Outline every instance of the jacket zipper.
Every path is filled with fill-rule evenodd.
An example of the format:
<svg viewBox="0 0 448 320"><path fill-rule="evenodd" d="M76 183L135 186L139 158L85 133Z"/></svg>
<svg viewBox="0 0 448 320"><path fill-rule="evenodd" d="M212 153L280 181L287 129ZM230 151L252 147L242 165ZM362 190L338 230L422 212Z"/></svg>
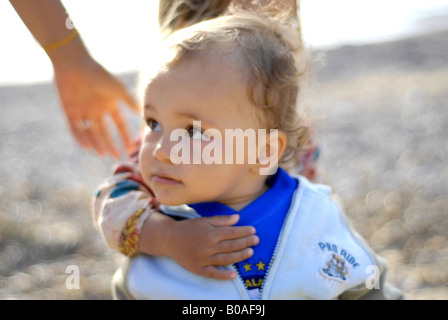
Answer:
<svg viewBox="0 0 448 320"><path fill-rule="evenodd" d="M258 296L258 300L261 300L265 282L268 276L269 271L276 258L277 253L280 246L281 240L282 239L286 223L290 215L290 209L284 219L274 250L273 254L271 258L264 277ZM237 267L232 264L231 267L237 274L240 283L249 300L251 300L251 297L249 291L246 286L244 280ZM194 211L192 212L181 213L177 212L172 212L166 213L169 215L174 215L179 217L188 218L193 218L202 217Z"/></svg>
<svg viewBox="0 0 448 320"><path fill-rule="evenodd" d="M275 248L266 271L258 296L258 300L262 299L263 290L271 267L274 263L276 259L277 253L279 249L281 241L282 240L286 224L291 214L292 209L293 205L291 205L284 219L276 244ZM294 202L298 188L294 194L291 202Z"/></svg>
<svg viewBox="0 0 448 320"><path fill-rule="evenodd" d="M269 271L276 258L278 250L280 246L281 240L283 236L286 223L290 215L290 211L289 210L285 217L279 234L273 254L270 260L270 262L266 270L265 277L264 275L263 281L258 294L258 300L261 300L264 287L264 285L268 276ZM239 281L242 285L244 290L250 299L250 294L240 273L238 269L235 265L231 265L231 268L236 272L239 279Z"/></svg>
<svg viewBox="0 0 448 320"><path fill-rule="evenodd" d="M238 281L242 286L244 292L246 293L248 300L251 300L250 295L247 288L246 287L244 280L241 275L237 267L233 264L232 263L231 267L237 274L238 279L239 279Z"/></svg>

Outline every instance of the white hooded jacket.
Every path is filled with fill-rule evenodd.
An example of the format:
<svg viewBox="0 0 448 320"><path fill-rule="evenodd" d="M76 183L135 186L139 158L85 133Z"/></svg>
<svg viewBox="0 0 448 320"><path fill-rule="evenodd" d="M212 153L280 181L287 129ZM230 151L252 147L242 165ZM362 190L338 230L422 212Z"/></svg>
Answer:
<svg viewBox="0 0 448 320"><path fill-rule="evenodd" d="M344 215L331 197L331 189L327 186L310 183L307 179L301 176L294 176L299 182L281 230L275 251L265 277L258 299L354 299L361 298L384 299L402 299L402 293L384 282L386 267L384 261L373 253L359 235L354 232L347 222ZM116 298L152 299L211 300L244 300L252 298L240 276L233 280L217 280L196 275L184 269L173 260L167 257L159 257L140 254L129 260L125 268L118 270L114 277ZM189 206L166 207L162 206L161 210L168 215L195 218L200 216ZM236 270L235 266L223 266Z"/></svg>

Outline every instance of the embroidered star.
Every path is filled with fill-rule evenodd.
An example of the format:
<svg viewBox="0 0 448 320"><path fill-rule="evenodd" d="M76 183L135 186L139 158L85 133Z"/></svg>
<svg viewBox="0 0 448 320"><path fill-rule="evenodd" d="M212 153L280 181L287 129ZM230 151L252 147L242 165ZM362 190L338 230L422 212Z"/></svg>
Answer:
<svg viewBox="0 0 448 320"><path fill-rule="evenodd" d="M243 266L245 270L245 272L251 271L251 268L252 264L248 264L246 260L245 266L244 264Z"/></svg>
<svg viewBox="0 0 448 320"><path fill-rule="evenodd" d="M260 258L259 263L256 264L257 268L258 266L258 271L263 270L265 271L265 267L266 263L263 263Z"/></svg>

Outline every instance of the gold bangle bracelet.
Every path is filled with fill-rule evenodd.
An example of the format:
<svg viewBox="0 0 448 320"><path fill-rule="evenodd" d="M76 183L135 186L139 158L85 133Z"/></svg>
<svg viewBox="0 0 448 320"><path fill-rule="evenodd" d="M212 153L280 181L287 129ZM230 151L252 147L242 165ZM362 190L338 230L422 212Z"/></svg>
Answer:
<svg viewBox="0 0 448 320"><path fill-rule="evenodd" d="M78 36L78 32L77 29L73 29L73 31L68 35L64 38L58 41L48 45L44 46L42 46L45 51L48 52L57 48L65 45L69 43L77 36Z"/></svg>

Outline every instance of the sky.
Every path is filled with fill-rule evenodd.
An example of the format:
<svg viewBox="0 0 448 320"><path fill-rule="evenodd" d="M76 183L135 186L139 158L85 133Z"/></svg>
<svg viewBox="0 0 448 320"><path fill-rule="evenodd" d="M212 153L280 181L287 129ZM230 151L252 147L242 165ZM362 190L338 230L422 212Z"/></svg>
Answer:
<svg viewBox="0 0 448 320"><path fill-rule="evenodd" d="M438 15L448 17L448 0L301 0L301 14L304 39L308 46L314 48L328 48L348 44L360 44L392 39L412 33L419 33L422 28L419 23L429 16ZM62 0L65 6L93 57L107 69L114 73L118 73L138 70L141 65L154 54L158 39L156 0ZM8 1L0 1L0 38L2 42L2 50L0 50L0 85L29 83L52 80L52 66L44 52L21 21ZM444 26L434 24L431 28L448 27L448 20Z"/></svg>

